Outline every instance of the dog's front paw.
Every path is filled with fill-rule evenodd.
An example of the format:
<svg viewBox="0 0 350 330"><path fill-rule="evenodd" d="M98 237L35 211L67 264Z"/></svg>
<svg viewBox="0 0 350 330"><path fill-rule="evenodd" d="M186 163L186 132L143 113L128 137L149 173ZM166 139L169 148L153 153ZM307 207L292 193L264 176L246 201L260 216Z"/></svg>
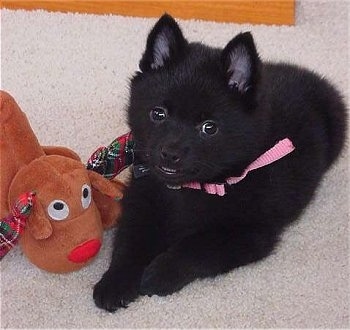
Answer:
<svg viewBox="0 0 350 330"><path fill-rule="evenodd" d="M110 312L115 312L118 308L122 307L126 308L130 302L132 302L138 295L138 283L130 278L128 278L127 274L121 275L123 274L112 273L107 271L103 276L99 282L95 285L93 293L93 298L97 307L104 309Z"/></svg>
<svg viewBox="0 0 350 330"><path fill-rule="evenodd" d="M180 269L178 269L177 264L173 258L169 254L164 253L153 260L153 261L145 270L142 277L140 288L140 292L141 294L150 296L154 295L164 296L175 292L181 289L186 283L180 274L182 274Z"/></svg>

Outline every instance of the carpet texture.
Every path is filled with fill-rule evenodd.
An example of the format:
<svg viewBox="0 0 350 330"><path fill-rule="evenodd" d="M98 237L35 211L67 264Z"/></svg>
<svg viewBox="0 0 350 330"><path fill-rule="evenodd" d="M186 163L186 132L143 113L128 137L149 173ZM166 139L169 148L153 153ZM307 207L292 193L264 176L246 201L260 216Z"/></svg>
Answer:
<svg viewBox="0 0 350 330"><path fill-rule="evenodd" d="M101 253L92 264L78 272L66 275L49 274L31 265L17 247L1 261L1 328L202 328L252 328L349 328L349 190L348 149L340 159L326 175L312 203L303 214L300 221L287 230L274 254L262 262L244 267L215 278L196 281L177 293L167 297L143 297L126 309L110 314L95 307L92 298L92 289L109 264L112 231L107 232ZM62 145L72 148L85 160L98 146L107 144L117 136L126 132L125 111L128 94L128 78L137 68L148 31L156 20L113 16L104 16L1 10L1 88L11 93L26 113L40 142L45 145ZM252 31L262 59L293 62L311 68L332 80L349 101L349 3L344 1L307 1L298 3L295 27L276 26L225 24L197 21L180 21L185 34L191 42L198 40L214 46L223 46L237 33L248 30Z"/></svg>

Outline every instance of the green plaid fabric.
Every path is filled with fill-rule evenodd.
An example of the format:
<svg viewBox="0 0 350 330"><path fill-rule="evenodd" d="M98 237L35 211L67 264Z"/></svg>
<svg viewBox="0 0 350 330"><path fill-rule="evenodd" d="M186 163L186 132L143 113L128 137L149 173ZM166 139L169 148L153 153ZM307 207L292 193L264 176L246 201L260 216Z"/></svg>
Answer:
<svg viewBox="0 0 350 330"><path fill-rule="evenodd" d="M88 170L92 170L102 175L108 179L112 179L118 174L133 163L134 159L134 143L131 132L130 132L117 138L110 144L106 147L101 147L96 150L90 157L86 165Z"/></svg>
<svg viewBox="0 0 350 330"><path fill-rule="evenodd" d="M21 195L16 201L13 206L9 215L4 218L0 220L0 260L16 245L19 239L20 235L24 229L26 221L29 216L33 206L34 202L35 192L29 192Z"/></svg>

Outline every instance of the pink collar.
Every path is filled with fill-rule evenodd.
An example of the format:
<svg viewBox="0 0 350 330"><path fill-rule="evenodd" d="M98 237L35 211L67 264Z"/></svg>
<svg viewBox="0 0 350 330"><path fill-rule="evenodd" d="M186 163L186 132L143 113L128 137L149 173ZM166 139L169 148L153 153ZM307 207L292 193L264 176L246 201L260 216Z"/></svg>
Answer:
<svg viewBox="0 0 350 330"><path fill-rule="evenodd" d="M192 182L182 185L182 187L187 188L201 190L209 194L216 194L220 196L225 196L226 192L225 186L235 184L239 182L245 178L247 174L251 171L270 164L282 158L292 152L295 148L292 142L287 137L276 144L276 145L267 151L250 164L243 172L241 176L237 177L231 177L227 178L225 183L206 183L202 184L198 182Z"/></svg>
<svg viewBox="0 0 350 330"><path fill-rule="evenodd" d="M91 156L87 164L87 168L97 172L109 179L113 178L125 168L133 163L134 159L134 142L131 132L130 132L115 139L109 146L98 148ZM270 164L287 155L295 149L292 142L287 137L276 144L276 145L267 151L250 164L243 172L241 176L237 177L228 177L224 183L206 183L202 184L198 182L192 182L184 184L180 186L173 187L167 186L172 189L188 188L193 189L202 190L207 193L222 196L226 194L226 188L228 185L235 184L242 180L251 171ZM142 164L135 167L134 164L134 174L136 178L136 171L140 177L148 174L149 169Z"/></svg>

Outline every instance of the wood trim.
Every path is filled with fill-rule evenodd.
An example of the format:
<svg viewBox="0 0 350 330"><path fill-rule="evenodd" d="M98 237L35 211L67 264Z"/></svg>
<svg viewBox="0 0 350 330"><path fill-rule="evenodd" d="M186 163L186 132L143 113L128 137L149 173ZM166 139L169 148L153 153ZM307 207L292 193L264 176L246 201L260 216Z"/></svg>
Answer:
<svg viewBox="0 0 350 330"><path fill-rule="evenodd" d="M148 17L158 17L166 12L178 18L189 19L199 19L223 22L250 23L257 24L280 24L293 25L295 22L294 14L295 12L295 0L262 0L258 1L248 0L228 0L224 1L206 0L194 0L190 1L176 0L170 1L166 0L152 1L143 0L115 1L54 1L50 0L42 1L31 1L1 0L1 8L34 10L35 9L42 9L50 11L102 14L116 14L129 16Z"/></svg>

